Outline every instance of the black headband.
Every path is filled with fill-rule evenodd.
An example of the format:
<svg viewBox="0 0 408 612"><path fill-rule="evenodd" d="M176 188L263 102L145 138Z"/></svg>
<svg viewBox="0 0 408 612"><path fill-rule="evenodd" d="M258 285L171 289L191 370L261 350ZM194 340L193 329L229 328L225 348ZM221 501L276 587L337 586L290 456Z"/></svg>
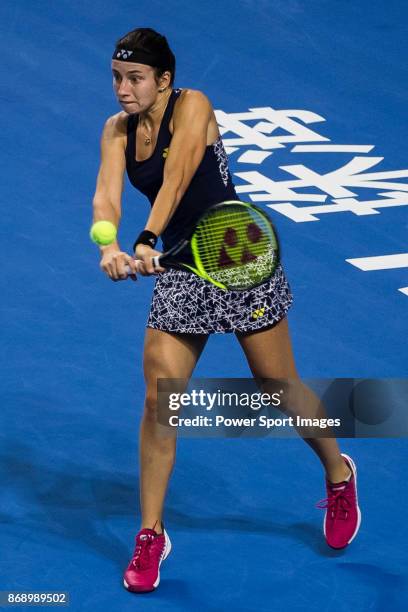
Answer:
<svg viewBox="0 0 408 612"><path fill-rule="evenodd" d="M114 51L112 59L120 61L124 61L138 63L148 65L154 67L159 67L163 62L158 57L153 54L146 52L138 50L130 50L117 47Z"/></svg>

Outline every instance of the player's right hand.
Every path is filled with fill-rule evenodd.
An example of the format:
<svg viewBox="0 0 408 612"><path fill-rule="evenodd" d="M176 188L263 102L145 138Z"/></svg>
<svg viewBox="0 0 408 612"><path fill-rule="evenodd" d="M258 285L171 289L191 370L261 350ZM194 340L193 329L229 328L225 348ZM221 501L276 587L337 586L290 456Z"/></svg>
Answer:
<svg viewBox="0 0 408 612"><path fill-rule="evenodd" d="M112 246L103 248L102 257L100 263L100 267L107 276L113 281L126 280L128 277L135 281L137 280L138 262L126 253L117 248ZM131 269L132 273L128 274L125 269L126 264Z"/></svg>

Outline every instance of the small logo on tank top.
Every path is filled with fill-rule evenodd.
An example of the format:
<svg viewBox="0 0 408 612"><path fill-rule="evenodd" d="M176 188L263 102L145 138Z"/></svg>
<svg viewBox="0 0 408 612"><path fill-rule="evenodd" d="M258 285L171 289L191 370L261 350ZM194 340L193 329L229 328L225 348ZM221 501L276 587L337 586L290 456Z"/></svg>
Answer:
<svg viewBox="0 0 408 612"><path fill-rule="evenodd" d="M162 156L165 160L166 159L168 155L169 149L168 147L167 147L163 149Z"/></svg>

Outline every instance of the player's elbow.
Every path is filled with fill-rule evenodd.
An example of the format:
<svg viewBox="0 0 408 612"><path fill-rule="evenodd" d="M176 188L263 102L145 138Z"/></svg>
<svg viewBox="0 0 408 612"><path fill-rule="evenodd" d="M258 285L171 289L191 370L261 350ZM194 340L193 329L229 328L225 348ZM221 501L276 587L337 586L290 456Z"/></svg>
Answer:
<svg viewBox="0 0 408 612"><path fill-rule="evenodd" d="M110 219L113 215L117 223L120 219L121 215L121 210L120 204L111 201L109 197L100 195L96 195L93 199L93 208L94 216L100 219Z"/></svg>

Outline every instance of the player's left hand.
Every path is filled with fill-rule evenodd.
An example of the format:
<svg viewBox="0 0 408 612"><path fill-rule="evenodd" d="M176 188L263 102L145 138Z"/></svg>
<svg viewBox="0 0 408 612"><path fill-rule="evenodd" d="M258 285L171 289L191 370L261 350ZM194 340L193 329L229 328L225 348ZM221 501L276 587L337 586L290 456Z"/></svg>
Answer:
<svg viewBox="0 0 408 612"><path fill-rule="evenodd" d="M154 257L162 254L161 252L151 248L150 246L142 244L138 244L136 248L135 254L135 258L137 262L137 268L139 273L143 276L148 276L153 274L157 274L165 271L165 269L160 266L154 267L152 259Z"/></svg>

